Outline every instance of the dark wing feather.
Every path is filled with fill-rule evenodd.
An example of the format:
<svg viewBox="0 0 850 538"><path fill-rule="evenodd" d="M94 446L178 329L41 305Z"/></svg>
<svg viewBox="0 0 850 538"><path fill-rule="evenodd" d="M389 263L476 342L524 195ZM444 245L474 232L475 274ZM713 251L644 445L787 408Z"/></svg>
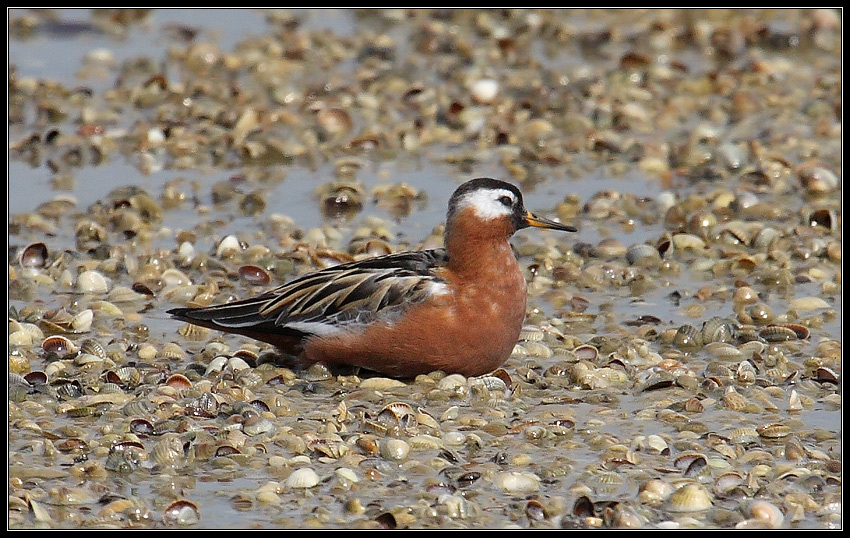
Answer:
<svg viewBox="0 0 850 538"><path fill-rule="evenodd" d="M176 318L223 329L248 329L258 332L309 334L311 327L327 331L381 319L392 320L411 305L426 300L432 283L443 282L433 270L446 264L447 258L444 248L400 253L343 264L304 275L275 289L253 298L217 306L198 309L181 308L168 311Z"/></svg>

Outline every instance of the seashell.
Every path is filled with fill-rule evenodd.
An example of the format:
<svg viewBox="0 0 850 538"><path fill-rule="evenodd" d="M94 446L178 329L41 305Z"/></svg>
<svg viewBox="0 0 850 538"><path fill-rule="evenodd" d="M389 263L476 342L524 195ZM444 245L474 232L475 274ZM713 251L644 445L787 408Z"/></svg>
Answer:
<svg viewBox="0 0 850 538"><path fill-rule="evenodd" d="M788 461L793 461L795 462L803 460L806 456L806 451L801 441L795 436L793 436L786 441L784 453L785 457Z"/></svg>
<svg viewBox="0 0 850 538"><path fill-rule="evenodd" d="M409 439L409 443L412 449L433 450L441 450L445 448L442 440L431 435L420 434L414 436Z"/></svg>
<svg viewBox="0 0 850 538"><path fill-rule="evenodd" d="M146 399L137 399L126 403L121 409L121 412L126 416L150 415L154 412L156 408L153 403Z"/></svg>
<svg viewBox="0 0 850 538"><path fill-rule="evenodd" d="M178 466L185 461L185 455L182 442L179 436L175 434L166 434L163 438L158 441L151 450L150 455L151 461L159 465L170 467Z"/></svg>
<svg viewBox="0 0 850 538"><path fill-rule="evenodd" d="M835 191L839 187L840 181L837 175L824 165L814 162L808 162L800 166L796 171L797 176L801 184L809 194L816 195L821 195Z"/></svg>
<svg viewBox="0 0 850 538"><path fill-rule="evenodd" d="M167 378L165 382L166 385L175 389L182 390L191 388L192 384L190 380L185 376L181 374L173 374Z"/></svg>
<svg viewBox="0 0 850 538"><path fill-rule="evenodd" d="M756 429L759 436L768 439L777 439L787 437L791 432L791 428L784 424L773 423L760 426Z"/></svg>
<svg viewBox="0 0 850 538"><path fill-rule="evenodd" d="M408 386L404 382L399 380L385 377L373 377L371 378L367 378L362 380L359 386L363 389L369 389L378 391L382 391L395 389Z"/></svg>
<svg viewBox="0 0 850 538"><path fill-rule="evenodd" d="M589 482L597 492L608 494L613 494L620 490L625 481L625 479L618 473L610 471L602 471L598 472L594 472L588 479Z"/></svg>
<svg viewBox="0 0 850 538"><path fill-rule="evenodd" d="M91 368L100 365L104 362L104 358L100 357L86 353L80 353L75 356L74 360L74 364L81 367L83 369Z"/></svg>
<svg viewBox="0 0 850 538"><path fill-rule="evenodd" d="M99 341L89 338L82 341L80 345L80 352L98 357L102 359L106 358L106 353L105 349Z"/></svg>
<svg viewBox="0 0 850 538"><path fill-rule="evenodd" d="M353 120L345 109L338 108L323 108L317 112L317 122L322 131L326 135L338 135L350 132L353 126Z"/></svg>
<svg viewBox="0 0 850 538"><path fill-rule="evenodd" d="M110 471L124 474L133 472L140 467L141 461L141 450L137 449L133 450L115 450L114 446L107 455L106 460L104 464L104 468Z"/></svg>
<svg viewBox="0 0 850 538"><path fill-rule="evenodd" d="M640 436L636 439L636 446L638 450L654 454L659 454L666 453L669 449L667 442L660 436L656 434L652 434L646 437Z"/></svg>
<svg viewBox="0 0 850 538"><path fill-rule="evenodd" d="M618 258L626 255L627 249L622 242L615 238L604 238L595 247L591 248L590 253L593 257L608 259Z"/></svg>
<svg viewBox="0 0 850 538"><path fill-rule="evenodd" d="M245 419L242 425L242 429L245 434L253 437L259 435L275 431L274 423L270 420L264 417L258 415L254 415Z"/></svg>
<svg viewBox="0 0 850 538"><path fill-rule="evenodd" d="M147 299L148 295L140 293L132 288L125 286L117 286L108 292L107 296L107 300L116 303L130 303L135 301L139 301Z"/></svg>
<svg viewBox="0 0 850 538"><path fill-rule="evenodd" d="M640 267L645 267L649 268L657 266L661 260L661 256L658 249L648 244L643 243L630 246L626 251L625 255L628 262L632 265Z"/></svg>
<svg viewBox="0 0 850 538"><path fill-rule="evenodd" d="M771 308L766 303L756 303L746 308L746 313L751 323L758 324L769 324L773 322L776 316Z"/></svg>
<svg viewBox="0 0 850 538"><path fill-rule="evenodd" d="M838 380L839 376L835 371L830 368L826 367L818 367L814 373L814 378L819 382L823 383L827 383L838 384Z"/></svg>
<svg viewBox="0 0 850 538"><path fill-rule="evenodd" d="M672 344L683 351L690 350L695 350L701 348L703 344L702 337L702 332L694 326L690 324L683 324L677 331L673 338Z"/></svg>
<svg viewBox="0 0 850 538"><path fill-rule="evenodd" d="M712 504L712 500L710 492L702 485L698 483L687 483L672 493L667 500L666 505L667 509L673 512L699 512L711 508Z"/></svg>
<svg viewBox="0 0 850 538"><path fill-rule="evenodd" d="M730 170L739 170L745 163L746 159L744 150L738 145L728 142L724 142L719 145L717 149L716 156L719 164Z"/></svg>
<svg viewBox="0 0 850 538"><path fill-rule="evenodd" d="M752 247L759 250L768 250L774 243L776 241L782 237L782 233L775 228L769 226L765 226L758 232L752 240Z"/></svg>
<svg viewBox="0 0 850 538"><path fill-rule="evenodd" d="M751 357L756 354L761 354L765 352L766 346L764 342L757 340L752 340L744 343L739 346L738 349L745 357Z"/></svg>
<svg viewBox="0 0 850 538"><path fill-rule="evenodd" d="M696 235L683 233L673 234L672 242L677 250L690 250L701 251L707 248L705 241L700 237Z"/></svg>
<svg viewBox="0 0 850 538"><path fill-rule="evenodd" d="M138 385L141 380L141 375L138 369L134 367L122 367L114 371L120 382L129 387L134 387Z"/></svg>
<svg viewBox="0 0 850 538"><path fill-rule="evenodd" d="M460 395L465 394L468 384L467 380L463 375L457 374L451 374L444 377L438 381L436 387L438 390L450 392Z"/></svg>
<svg viewBox="0 0 850 538"><path fill-rule="evenodd" d="M723 342L709 342L702 350L714 357L725 359L733 359L741 357L744 355L738 348L730 344Z"/></svg>
<svg viewBox="0 0 850 538"><path fill-rule="evenodd" d="M672 240L672 235L668 232L657 240L655 247L659 254L662 259L667 259L671 257L675 250L675 246ZM670 210L675 209L675 206Z"/></svg>
<svg viewBox="0 0 850 538"><path fill-rule="evenodd" d="M643 482L640 486L639 499L650 504L655 504L667 500L674 491L673 486L667 482L661 479L655 478Z"/></svg>
<svg viewBox="0 0 850 538"><path fill-rule="evenodd" d="M840 225L840 219L836 214L834 210L826 208L821 208L813 211L809 214L808 219L809 226L822 228L828 231L835 231Z"/></svg>
<svg viewBox="0 0 850 538"><path fill-rule="evenodd" d="M801 324L791 323L783 323L778 325L784 328L791 329L795 334L797 339L804 340L809 338L810 334L809 328Z"/></svg>
<svg viewBox="0 0 850 538"><path fill-rule="evenodd" d="M423 408L417 407L415 415L416 420L418 424L426 427L439 432L440 427L439 423L436 418Z"/></svg>
<svg viewBox="0 0 850 538"><path fill-rule="evenodd" d="M688 412L695 413L700 413L704 412L705 408L704 404L696 397L693 397L686 400L683 405L684 410Z"/></svg>
<svg viewBox="0 0 850 538"><path fill-rule="evenodd" d="M266 285L271 281L271 277L267 271L261 267L254 265L243 265L237 270L241 278L254 285Z"/></svg>
<svg viewBox="0 0 850 538"><path fill-rule="evenodd" d="M48 254L48 250L45 244L41 242L37 242L29 245L22 249L18 258L19 263L21 267L32 268L42 268L47 264Z"/></svg>
<svg viewBox="0 0 850 538"><path fill-rule="evenodd" d="M75 332L88 332L91 328L93 317L93 311L90 309L85 309L78 313L71 319L70 328Z"/></svg>
<svg viewBox="0 0 850 538"><path fill-rule="evenodd" d="M235 235L227 235L216 245L216 255L218 258L225 259L233 256L242 250L244 246Z"/></svg>
<svg viewBox="0 0 850 538"><path fill-rule="evenodd" d="M744 246L750 244L754 234L752 228L745 223L738 221L732 221L717 228L714 232L715 240L723 244L733 246Z"/></svg>
<svg viewBox="0 0 850 538"><path fill-rule="evenodd" d="M183 241L179 245L177 253L177 258L179 262L182 267L189 266L195 259L197 254L193 244L188 241Z"/></svg>
<svg viewBox="0 0 850 538"><path fill-rule="evenodd" d="M711 230L716 226L717 220L714 214L708 211L697 211L688 218L687 226L687 230L691 233L698 235L705 238Z"/></svg>
<svg viewBox="0 0 850 538"><path fill-rule="evenodd" d="M744 477L739 471L731 471L722 474L715 479L713 489L716 494L724 494L730 491L744 483Z"/></svg>
<svg viewBox="0 0 850 538"><path fill-rule="evenodd" d="M735 411L741 411L747 408L749 401L730 386L726 390L723 396L723 404L729 409Z"/></svg>
<svg viewBox="0 0 850 538"><path fill-rule="evenodd" d="M581 345L573 349L573 352L579 360L585 360L591 362L595 361L600 353L597 348L591 345Z"/></svg>
<svg viewBox="0 0 850 538"><path fill-rule="evenodd" d="M185 359L187 355L186 351L181 348L178 344L171 342L164 344L160 352L161 356L168 359L177 359L175 360Z"/></svg>
<svg viewBox="0 0 850 538"><path fill-rule="evenodd" d="M470 389L473 390L486 392L488 394L492 393L505 394L510 390L504 380L495 376L482 376L478 378L472 378L470 381Z"/></svg>
<svg viewBox="0 0 850 538"><path fill-rule="evenodd" d="M47 382L47 375L43 372L31 372L25 375L21 375L13 372L9 372L8 377L8 382L10 386L21 386L30 387L34 385L43 384Z"/></svg>
<svg viewBox="0 0 850 538"><path fill-rule="evenodd" d="M523 494L538 491L540 482L540 478L536 475L532 473L527 473L512 471L508 472L501 472L496 475L494 482L501 487L507 492L513 494Z"/></svg>
<svg viewBox="0 0 850 538"><path fill-rule="evenodd" d="M758 442L759 438L759 434L755 428L744 427L733 429L728 436L730 441L735 444L749 444Z"/></svg>
<svg viewBox="0 0 850 538"><path fill-rule="evenodd" d="M495 80L487 78L476 80L471 86L470 93L473 101L479 104L490 104L494 102L499 92L499 83Z"/></svg>
<svg viewBox="0 0 850 538"><path fill-rule="evenodd" d="M750 286L742 286L737 288L733 294L733 303L737 306L754 303L758 301L758 295Z"/></svg>
<svg viewBox="0 0 850 538"><path fill-rule="evenodd" d="M65 357L73 354L78 351L76 344L64 336L59 335L55 335L44 339L41 346L44 351L48 353L54 354L60 357Z"/></svg>
<svg viewBox="0 0 850 538"><path fill-rule="evenodd" d="M797 332L791 328L780 325L770 325L759 330L758 335L767 342L772 343L788 341L797 339Z"/></svg>
<svg viewBox="0 0 850 538"><path fill-rule="evenodd" d="M723 342L728 343L734 341L738 326L731 320L717 316L714 316L703 323L701 331L702 341L707 344L717 342Z"/></svg>
<svg viewBox="0 0 850 538"><path fill-rule="evenodd" d="M752 363L748 361L742 361L738 366L736 370L736 378L739 383L746 384L751 384L756 382L756 370Z"/></svg>
<svg viewBox="0 0 850 538"><path fill-rule="evenodd" d="M410 445L405 441L401 439L391 438L385 438L380 441L379 446L379 454L385 459L392 461L401 461L406 459L410 451Z"/></svg>
<svg viewBox="0 0 850 538"><path fill-rule="evenodd" d="M92 270L88 270L79 274L75 285L77 290L83 293L106 294L109 290L109 284L106 278L99 272Z"/></svg>
<svg viewBox="0 0 850 538"><path fill-rule="evenodd" d="M736 524L736 528L741 529L761 528L776 529L781 528L785 519L783 512L775 505L765 500L758 499L748 502L744 512L750 518Z"/></svg>
<svg viewBox="0 0 850 538"><path fill-rule="evenodd" d="M517 340L527 342L539 341L544 338L544 334L543 330L536 326L532 325L526 325L521 328L520 334Z"/></svg>
<svg viewBox="0 0 850 538"><path fill-rule="evenodd" d="M413 407L404 402L394 402L384 406L379 413L378 418L380 418L385 415L390 415L396 422L401 420L403 418L415 414Z"/></svg>
<svg viewBox="0 0 850 538"><path fill-rule="evenodd" d="M319 477L313 469L309 468L301 468L292 472L285 481L286 488L295 489L306 489L316 486L320 481Z"/></svg>
<svg viewBox="0 0 850 538"><path fill-rule="evenodd" d="M799 311L808 312L823 309L830 308L831 306L828 302L818 297L800 297L792 300L789 304L790 308Z"/></svg>
<svg viewBox="0 0 850 538"><path fill-rule="evenodd" d="M188 500L181 499L171 503L163 512L162 520L165 525L172 526L186 526L195 525L200 522L200 513L196 505Z"/></svg>
<svg viewBox="0 0 850 538"><path fill-rule="evenodd" d="M45 385L39 385L35 388L40 392L44 392L47 394L54 394L57 399L68 400L78 398L84 394L83 389L79 381L75 380L71 382L67 382L63 380L56 384L55 393L53 387L45 387Z"/></svg>

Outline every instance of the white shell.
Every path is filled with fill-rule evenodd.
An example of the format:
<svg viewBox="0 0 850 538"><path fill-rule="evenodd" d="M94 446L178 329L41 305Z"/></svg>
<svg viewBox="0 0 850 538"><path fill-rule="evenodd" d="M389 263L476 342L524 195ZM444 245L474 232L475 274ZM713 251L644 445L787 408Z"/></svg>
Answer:
<svg viewBox="0 0 850 538"><path fill-rule="evenodd" d="M285 483L288 488L310 488L316 486L319 482L319 477L313 469L309 468L301 468L296 470L286 479Z"/></svg>
<svg viewBox="0 0 850 538"><path fill-rule="evenodd" d="M509 493L528 493L538 491L540 480L534 473L510 472L503 472L496 476L496 483Z"/></svg>
<svg viewBox="0 0 850 538"><path fill-rule="evenodd" d="M109 287L107 279L100 273L95 271L84 271L78 276L76 284L77 290L86 293L95 293L102 294L107 292Z"/></svg>
<svg viewBox="0 0 850 538"><path fill-rule="evenodd" d="M473 83L470 89L473 98L476 102L486 104L493 102L499 91L499 84L496 80L485 78L486 79L481 79Z"/></svg>

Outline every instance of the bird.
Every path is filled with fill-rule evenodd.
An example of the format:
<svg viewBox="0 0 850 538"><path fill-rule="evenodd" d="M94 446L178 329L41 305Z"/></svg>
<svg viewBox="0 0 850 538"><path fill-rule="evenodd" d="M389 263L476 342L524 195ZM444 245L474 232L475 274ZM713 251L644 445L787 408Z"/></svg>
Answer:
<svg viewBox="0 0 850 538"><path fill-rule="evenodd" d="M409 378L439 370L447 374L457 373L470 377L491 373L508 360L518 339L526 315L527 282L509 240L515 232L530 227L575 232L577 228L534 214L525 208L521 191L509 182L482 176L458 185L448 202L443 248L401 252L339 264L305 274L255 297L203 308L176 308L166 311L174 319L272 344L303 364L323 363L356 367L396 378Z"/></svg>

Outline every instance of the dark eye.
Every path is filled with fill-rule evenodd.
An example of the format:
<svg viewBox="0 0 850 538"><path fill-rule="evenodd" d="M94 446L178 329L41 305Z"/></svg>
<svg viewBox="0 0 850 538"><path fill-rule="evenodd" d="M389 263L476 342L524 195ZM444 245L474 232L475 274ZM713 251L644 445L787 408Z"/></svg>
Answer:
<svg viewBox="0 0 850 538"><path fill-rule="evenodd" d="M507 207L511 207L513 202L513 201L510 197L505 195L506 196L502 196L497 200L501 203Z"/></svg>

